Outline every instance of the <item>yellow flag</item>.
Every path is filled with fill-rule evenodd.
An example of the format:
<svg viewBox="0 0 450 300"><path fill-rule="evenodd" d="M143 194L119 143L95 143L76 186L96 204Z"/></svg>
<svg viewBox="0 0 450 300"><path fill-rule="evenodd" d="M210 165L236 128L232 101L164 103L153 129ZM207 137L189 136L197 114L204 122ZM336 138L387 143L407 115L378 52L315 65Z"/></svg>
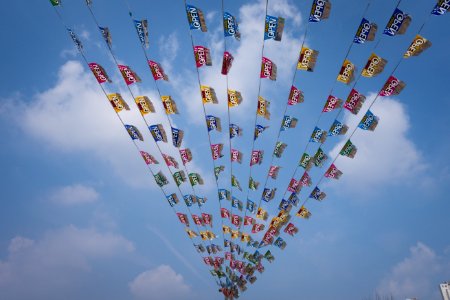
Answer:
<svg viewBox="0 0 450 300"><path fill-rule="evenodd" d="M367 62L363 70L362 71L362 76L370 78L375 76L379 74L383 71L387 61L374 53L372 53Z"/></svg>
<svg viewBox="0 0 450 300"><path fill-rule="evenodd" d="M172 96L161 96L161 99L165 109L167 115L168 114L178 114L178 111L175 103L171 97Z"/></svg>
<svg viewBox="0 0 450 300"><path fill-rule="evenodd" d="M190 238L193 238L198 236L197 233L192 230L188 228L185 229L187 233Z"/></svg>
<svg viewBox="0 0 450 300"><path fill-rule="evenodd" d="M155 111L154 107L152 103L147 96L139 96L135 98L135 102L137 105L142 115L145 115L149 113L154 113Z"/></svg>
<svg viewBox="0 0 450 300"><path fill-rule="evenodd" d="M269 113L270 102L264 99L263 97L259 96L258 100L257 115L258 115L267 119L270 120L270 111Z"/></svg>
<svg viewBox="0 0 450 300"><path fill-rule="evenodd" d="M242 96L240 92L233 90L228 90L228 106L231 107L235 107L239 105L242 101Z"/></svg>
<svg viewBox="0 0 450 300"><path fill-rule="evenodd" d="M202 100L204 104L210 103L211 104L217 104L218 102L214 89L208 86L206 86L202 85L201 88Z"/></svg>
<svg viewBox="0 0 450 300"><path fill-rule="evenodd" d="M337 80L346 84L348 84L354 79L355 65L352 63L347 59L346 59L343 64L339 73Z"/></svg>
<svg viewBox="0 0 450 300"><path fill-rule="evenodd" d="M314 69L319 52L315 50L306 47L302 47L299 58L297 66L297 69L312 72Z"/></svg>
<svg viewBox="0 0 450 300"><path fill-rule="evenodd" d="M114 109L117 113L123 110L123 109L128 110L130 110L129 106L127 104L119 93L111 93L113 94L108 94L107 96L110 102Z"/></svg>
<svg viewBox="0 0 450 300"><path fill-rule="evenodd" d="M416 35L416 36L412 42L408 49L405 53L403 57L405 58L409 58L413 56L417 56L432 45L430 41L419 35Z"/></svg>

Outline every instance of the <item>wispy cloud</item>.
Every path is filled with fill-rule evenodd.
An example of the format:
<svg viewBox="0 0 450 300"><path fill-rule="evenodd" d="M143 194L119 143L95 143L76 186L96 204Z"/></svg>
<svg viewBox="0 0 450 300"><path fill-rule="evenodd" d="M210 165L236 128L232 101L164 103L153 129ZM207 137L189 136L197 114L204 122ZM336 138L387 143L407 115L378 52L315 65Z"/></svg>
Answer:
<svg viewBox="0 0 450 300"><path fill-rule="evenodd" d="M133 279L133 281L129 283L129 288L135 299L144 300L158 299L163 300L188 299L192 299L191 288L185 282L183 276L177 273L168 265L161 265L158 267L141 273Z"/></svg>
<svg viewBox="0 0 450 300"><path fill-rule="evenodd" d="M99 199L99 195L95 189L91 187L86 186L79 184L72 185L61 187L55 190L50 197L51 201L55 203L68 206L92 203Z"/></svg>
<svg viewBox="0 0 450 300"><path fill-rule="evenodd" d="M349 159L345 157L340 157L335 165L345 173L340 181L339 188L346 187L352 191L367 194L368 190L376 189L383 184L394 185L398 183L417 183L417 175L426 170L427 166L422 155L414 143L408 136L410 121L404 105L394 98L380 98L372 108L372 112L380 118L378 126L374 132L358 130L351 140L359 150L354 159ZM376 95L370 94L358 117L347 116L344 121L350 128L356 127L366 111L368 104L372 102ZM346 140L341 141L330 152L330 157L335 157L342 148ZM423 182L424 178L422 175L419 181Z"/></svg>

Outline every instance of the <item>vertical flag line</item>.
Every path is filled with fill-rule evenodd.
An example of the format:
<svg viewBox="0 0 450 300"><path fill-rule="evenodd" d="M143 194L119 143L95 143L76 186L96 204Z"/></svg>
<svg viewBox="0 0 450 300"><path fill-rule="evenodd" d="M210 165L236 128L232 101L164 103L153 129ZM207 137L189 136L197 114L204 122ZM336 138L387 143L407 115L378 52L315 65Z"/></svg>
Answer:
<svg viewBox="0 0 450 300"><path fill-rule="evenodd" d="M221 200L219 196L219 186L218 179L215 175L216 164L214 160L211 155L211 157L213 166L213 173L214 175L217 192L219 206L220 212L222 209L222 205ZM198 67L196 67L196 71L198 87L199 89L200 95L201 97L202 93L201 86L202 86L199 72ZM195 48L194 43L194 39L192 34L191 29L188 28L194 59L195 61L195 54L194 50ZM207 132L208 140L210 148L209 150L212 151L212 145L211 136L209 131L206 127ZM224 249L225 247L225 235L223 231L224 226L223 228L224 222L223 224L223 219L221 216L222 233L221 233L224 243ZM206 111L205 104L201 99L202 104L202 108L205 122L206 122ZM186 9L187 5L187 4L186 0L183 0L184 6ZM234 275L234 270L233 273Z"/></svg>
<svg viewBox="0 0 450 300"><path fill-rule="evenodd" d="M64 20L59 12L55 6L54 8L55 12L66 29L69 29L65 24ZM84 53L81 49L77 47L79 52L83 59L86 65L89 66L89 63ZM108 95L103 87L100 83L98 83L103 93L108 101L109 101L108 97L106 96ZM116 112L117 117L118 117L121 123L125 128L125 124L122 119L120 115ZM140 148L134 140L133 139L133 143L138 152L140 153ZM160 189L163 193L166 199L168 195L162 187L158 185ZM153 176L155 176L155 174L149 165L147 165L147 167L150 171ZM189 237L194 247L195 247L195 244L192 237ZM177 213L176 209L172 206L172 210L173 210L176 215ZM180 189L178 188L179 193L183 196ZM219 282L215 279L216 283L220 286ZM187 207L190 214L191 214L190 211L189 207ZM199 232L199 229L197 225L196 227ZM159 148L158 144L157 147Z"/></svg>
<svg viewBox="0 0 450 300"><path fill-rule="evenodd" d="M176 147L180 159L183 165L186 175L190 174L190 173L186 165L183 161L183 159L181 154L178 148ZM162 99L162 95L158 84L155 78L153 78L154 84L160 99ZM145 49L144 44L140 43L141 48L143 53L146 60L146 64L148 64L149 58ZM174 128L173 125L171 118L165 112L166 119L168 122L171 129ZM126 5L127 4L129 11L130 20L133 24L132 12L128 1L125 0ZM196 198L198 194L194 186L190 182L191 189L195 197L196 195ZM211 224L207 224L210 226L204 226L209 228L213 233L214 231L212 227ZM117 61L112 51L110 51L116 63L117 65ZM145 117L143 115L142 117L146 123L146 124L148 128L148 124ZM96 19L94 15L93 15L90 7L88 6L89 9L94 18L95 21ZM202 214L203 214L203 210L199 205L199 209ZM97 25L98 27L98 24L96 20Z"/></svg>
<svg viewBox="0 0 450 300"><path fill-rule="evenodd" d="M394 75L397 70L405 59L403 55L403 53L401 57L393 69L390 73L388 77L389 78ZM371 111L370 110L379 98L380 94L383 90L384 86L384 83L383 86L379 91L374 99L369 106L367 110L367 111ZM418 34L420 34L426 24L429 20L431 13L430 14L420 27L417 33ZM354 135L358 129L358 125L356 125L349 136L346 140L350 140ZM318 187L325 177L325 176L326 171L320 178L317 183L318 184L312 185ZM305 196L305 198L302 203L301 207L305 206L308 202L310 198L311 197ZM333 159L330 165L334 164L338 159L340 157L340 153L338 153ZM400 0L399 3L401 2Z"/></svg>

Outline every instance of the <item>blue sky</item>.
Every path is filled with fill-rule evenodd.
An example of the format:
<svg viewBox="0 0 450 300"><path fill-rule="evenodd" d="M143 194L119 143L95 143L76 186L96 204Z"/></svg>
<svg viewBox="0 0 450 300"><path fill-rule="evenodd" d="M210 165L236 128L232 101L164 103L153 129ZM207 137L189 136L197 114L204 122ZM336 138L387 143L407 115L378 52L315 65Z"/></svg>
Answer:
<svg viewBox="0 0 450 300"><path fill-rule="evenodd" d="M134 147L49 3L35 2L8 2L2 11L0 31L4 45L0 50L4 58L0 92L1 152L3 203L0 213L0 299L221 299L217 287ZM300 232L294 237L281 235L287 242L286 250L269 247L276 258L240 298L245 299L270 299L280 295L305 299L362 299L374 293L393 294L396 298L439 299L438 283L450 279L449 207L450 153L447 82L450 64L447 55L450 44L448 15L437 17L428 14L436 1L401 1L400 8L412 16L412 22L405 35L389 37L380 34L395 7L395 2L382 0L371 4L365 17L379 26L376 42L353 46L348 58L361 70L372 51L389 61L383 73L373 78L361 78L355 87L368 98L358 117L345 113L339 119L354 128L424 22L422 33L433 45L419 56L402 62L394 75L408 84L400 95L378 99L371 110L381 119L375 132L357 131L352 138L359 150L354 160L342 157L335 162L344 174L340 181L323 181L320 186L328 195L323 202L307 202L313 216L307 221L292 217ZM190 147L194 158L187 169L201 174L206 183L195 191L209 198L203 210L214 215L215 243L221 244L220 217L208 143L183 1L161 3L129 1L136 19L149 19L150 43L147 55L162 64L171 81L158 84L163 94L171 94L181 114L173 117L173 122L185 131L184 147ZM281 159L274 161L282 167L278 181L268 181L268 187L278 189L275 199L264 207L273 215L336 77L367 3L363 1L335 1L329 20L309 25L305 44L320 52L314 73L298 72L294 83L305 94L305 103L288 108L288 114L300 119L297 127L282 133L280 139L289 145ZM242 35L240 43L228 37L227 46L235 58L229 77L229 88L241 91L244 102L231 110L231 121L243 127L244 136L233 140L233 147L245 153L242 165L232 165L241 186L246 187L258 87L265 5L263 1L224 1L226 10L238 18ZM263 164L253 170L254 178L263 184L291 83L312 1L269 1L268 14L287 18L282 42L266 41L264 54L278 65L278 81L261 80L261 95L271 102L271 121L259 121L271 127L255 142L255 148L265 151ZM159 112L149 119L152 124L163 123L170 138L166 119L124 2L95 0L93 10L100 24L110 28L116 58L140 75L142 83L131 87L133 94L149 95ZM61 12L66 24L76 32L83 43L88 60L103 65L114 82L105 88L110 92L120 92L133 110L121 113L124 120L139 127L146 141L139 145L163 162L148 133L83 1L64 1ZM212 143L225 143L224 158L219 162L227 166L218 183L220 187L229 188L229 172L225 80L220 71L224 42L221 26L221 2L190 1L205 12L208 33L192 32L195 43L211 48L213 66L198 69L202 83L214 87L220 102L215 106L206 106L207 113L221 117L223 132L211 132ZM333 158L346 138L331 137L322 148ZM344 100L348 94L349 87L337 82L333 93ZM334 115L321 118L319 127L328 130ZM324 166L310 173L316 183L325 170ZM172 146L161 145L163 152L178 158ZM233 194L244 202L246 193L234 189ZM261 188L249 198L259 202ZM181 188L183 193L190 193L186 182ZM168 170L161 164L160 169L168 176Z"/></svg>

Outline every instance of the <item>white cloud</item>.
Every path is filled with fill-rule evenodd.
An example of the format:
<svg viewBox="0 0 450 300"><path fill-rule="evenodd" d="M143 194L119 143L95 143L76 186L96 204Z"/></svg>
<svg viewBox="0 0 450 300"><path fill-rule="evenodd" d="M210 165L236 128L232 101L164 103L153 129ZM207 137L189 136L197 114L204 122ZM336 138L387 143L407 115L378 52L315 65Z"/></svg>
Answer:
<svg viewBox="0 0 450 300"><path fill-rule="evenodd" d="M235 57L229 75L229 88L240 91L243 97L243 101L239 108L232 110L233 116L240 118L242 122L248 120L250 125L252 121L248 116L249 111L256 110L255 103L252 99L256 99L256 95L258 91L259 75L261 60L261 49L263 41L265 10L265 1L260 1L256 3L244 5L239 9L239 13L235 14L238 19L241 36L241 40L236 44L231 37L227 39L227 49ZM203 67L199 69L202 84L213 87L219 100L219 105L208 105L207 110L211 114L223 113L227 112L226 97L226 84L225 77L221 73L222 60L224 48L223 28L220 26L215 28L208 28L207 40L195 39L195 43L203 45L210 48L213 66L209 67ZM286 26L281 42L269 41L265 43L264 55L277 64L278 70L277 83L270 83L271 86L284 83L286 87L292 76L293 67L298 57L300 42ZM194 105L192 100L200 97L196 74L192 71L186 71L175 78L173 82L187 108L190 117L190 121L196 124L204 124L203 119L197 116L203 115L201 101ZM269 5L269 12L273 15L281 15L296 25L301 23L301 15L297 7L286 0L281 0ZM193 55L189 53L191 61L193 66Z"/></svg>
<svg viewBox="0 0 450 300"><path fill-rule="evenodd" d="M186 284L182 275L178 274L168 265L160 265L159 267L144 272L135 277L132 282L129 283L129 287L131 292L135 298L140 300L153 299L164 300L187 299L192 298L190 286Z"/></svg>
<svg viewBox="0 0 450 300"><path fill-rule="evenodd" d="M71 288L75 288L81 278L91 271L91 264L94 260L115 259L120 255L127 254L134 251L134 245L122 236L111 233L105 233L92 229L81 229L74 226L70 226L56 230L47 232L40 240L34 240L19 236L12 239L8 249L8 257L4 260L0 260L0 299L47 299L64 298L64 294L68 292Z"/></svg>
<svg viewBox="0 0 450 300"><path fill-rule="evenodd" d="M358 152L353 160L346 157L339 157L336 163L337 167L342 170L344 174L340 183L346 186L354 192L366 193L371 188L375 189L382 184L410 183L417 179L417 175L427 168L421 154L413 142L409 139L408 134L410 123L407 113L403 104L391 98L379 98L371 110L376 115L381 118L378 125L374 132L358 130L351 139L358 149ZM368 103L372 102L375 96L373 94L368 97L365 105L357 117L348 114L344 121L350 128L355 128L367 109ZM343 141L335 146L331 152L330 156L335 157L342 147L346 140L345 138ZM422 176L420 180L424 179Z"/></svg>
<svg viewBox="0 0 450 300"><path fill-rule="evenodd" d="M92 75L78 61L68 61L59 70L57 84L42 93L27 97L32 101L22 101L20 95L5 100L0 106L0 113L12 117L28 136L35 137L38 143L42 143L51 148L70 153L74 151L84 153L87 158L94 158L112 168L118 176L128 184L135 187L156 188L156 185L148 184L153 180L142 159L131 142L130 138L99 88ZM168 176L163 160L159 154L142 118L127 90L120 91L132 110L120 112L120 116L125 124L133 124L140 130L144 137L144 142L137 141L140 148L155 156L164 172ZM158 97L155 92L140 90L136 87L136 95L140 94L147 95L152 99L158 113L152 115L150 124L162 123L170 140L169 126L160 101L155 101ZM173 156L181 163L176 150L170 142L166 144L160 143L161 150L165 153Z"/></svg>
<svg viewBox="0 0 450 300"><path fill-rule="evenodd" d="M438 273L442 270L440 259L432 249L420 242L418 242L416 246L411 247L409 256L394 266L386 277L382 279L378 287L379 294L392 294L395 299L402 299L415 297L419 299L432 299L431 295L435 295L437 291L438 281L433 281Z"/></svg>
<svg viewBox="0 0 450 300"><path fill-rule="evenodd" d="M76 205L90 203L97 201L99 199L99 195L94 188L86 186L79 184L75 184L73 185L65 186L58 189L54 191L50 197L51 200L56 203L69 206L72 205Z"/></svg>

